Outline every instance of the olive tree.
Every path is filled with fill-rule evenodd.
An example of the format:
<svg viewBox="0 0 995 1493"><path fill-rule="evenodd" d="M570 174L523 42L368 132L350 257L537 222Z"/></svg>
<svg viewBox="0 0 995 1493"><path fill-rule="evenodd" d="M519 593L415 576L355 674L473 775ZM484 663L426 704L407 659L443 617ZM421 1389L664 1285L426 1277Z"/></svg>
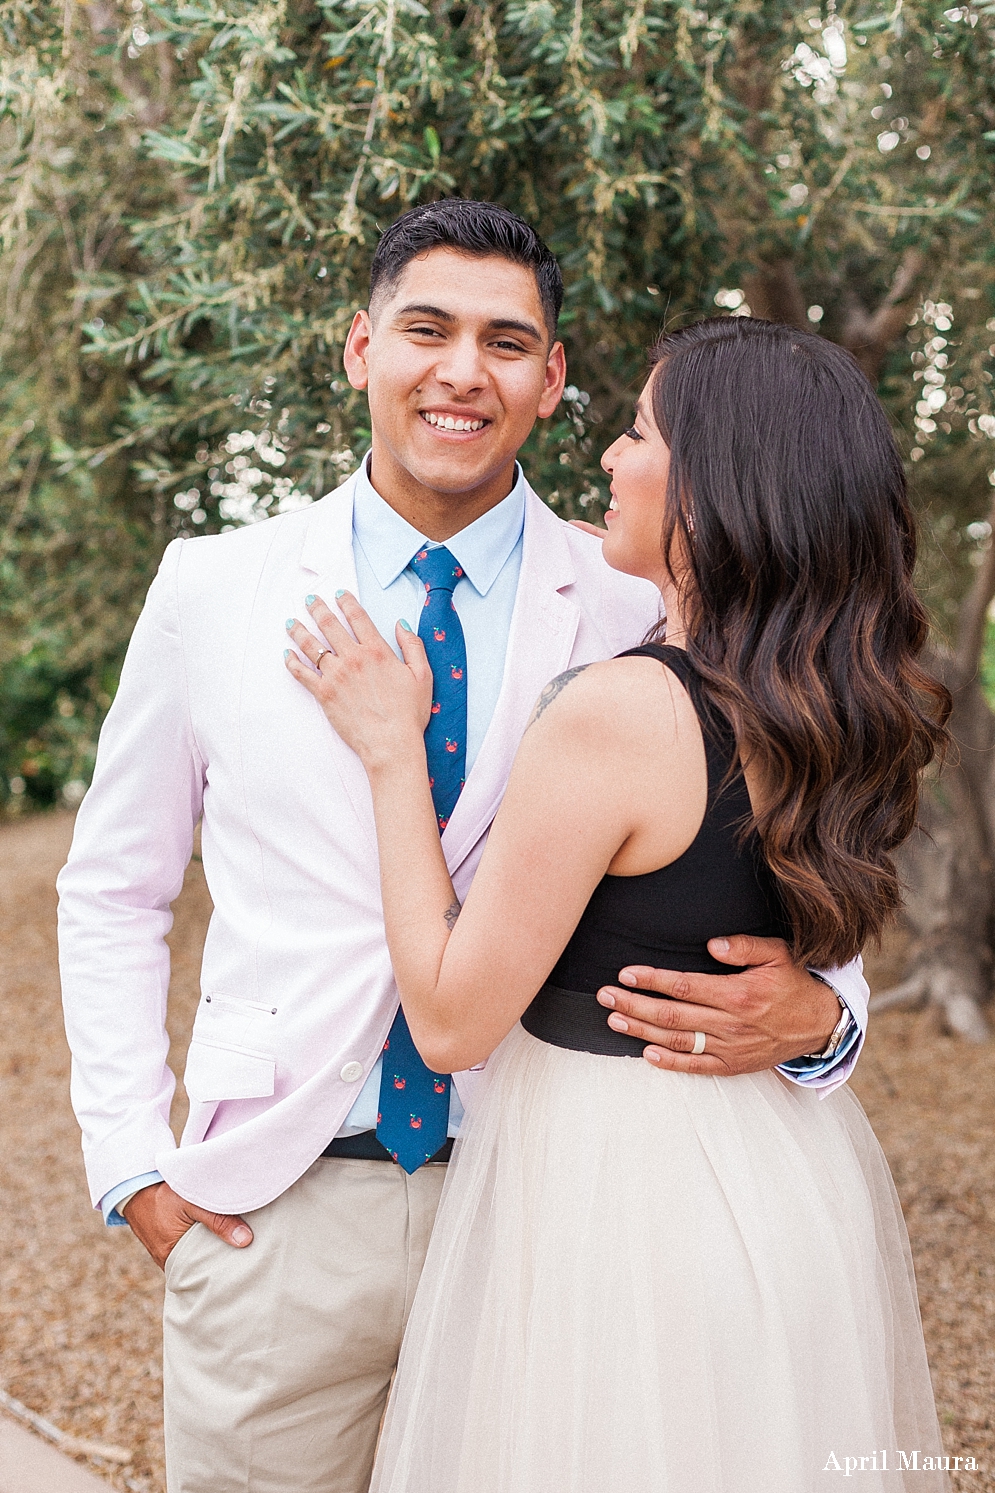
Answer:
<svg viewBox="0 0 995 1493"><path fill-rule="evenodd" d="M412 203L452 194L496 199L531 218L560 257L567 285L562 327L571 376L562 407L533 434L524 454L533 483L563 515L597 517L607 496L596 458L628 415L659 329L704 314L764 316L817 330L849 348L877 387L903 444L924 527L923 583L937 617L936 661L955 693L960 757L925 794L924 825L905 857L914 934L909 975L894 999L937 999L958 1031L981 1036L991 954L991 719L979 676L995 570L990 554L995 266L991 178L995 133L992 6L946 8L932 0L791 6L772 0L570 0L265 0L95 0L62 8L2 2L0 285L7 304L0 438L9 442L1 564L20 570L0 620L0 697L5 702L7 776L33 792L17 691L38 702L31 728L50 759L49 797L70 770L79 783L121 646L161 547L174 535L217 531L313 501L353 468L369 439L367 408L342 375L341 348L380 229Z"/></svg>

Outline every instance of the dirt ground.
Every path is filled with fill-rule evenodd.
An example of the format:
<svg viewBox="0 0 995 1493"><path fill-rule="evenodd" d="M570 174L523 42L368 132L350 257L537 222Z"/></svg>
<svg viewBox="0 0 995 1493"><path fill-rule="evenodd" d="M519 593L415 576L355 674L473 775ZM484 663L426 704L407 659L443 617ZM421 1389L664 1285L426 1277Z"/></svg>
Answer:
<svg viewBox="0 0 995 1493"><path fill-rule="evenodd" d="M137 1493L160 1493L163 1488L159 1330L163 1279L127 1229L106 1229L87 1201L77 1129L68 1100L68 1055L62 1030L56 960L54 878L66 855L72 828L70 815L53 815L0 823L0 1357L0 1388L78 1438L125 1447L134 1456L125 1470L102 1469L113 1485ZM982 1471L952 1477L957 1493L995 1493L995 1044L972 1049L940 1033L931 1014L890 1013L876 1019L854 1085L888 1154L906 1213L916 1263L925 1330L947 1449L951 1455L974 1456ZM173 1068L179 1068L197 997L198 956L211 907L200 864L194 860L176 907L169 1017ZM173 1119L181 1122L185 1101L179 1096ZM889 973L880 963L873 974L882 981Z"/></svg>

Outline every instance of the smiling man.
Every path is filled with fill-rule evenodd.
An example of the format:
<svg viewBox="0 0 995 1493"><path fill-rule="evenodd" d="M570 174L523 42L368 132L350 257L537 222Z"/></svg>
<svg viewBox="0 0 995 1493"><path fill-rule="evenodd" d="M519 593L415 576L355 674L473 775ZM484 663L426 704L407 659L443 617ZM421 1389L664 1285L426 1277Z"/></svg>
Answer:
<svg viewBox="0 0 995 1493"><path fill-rule="evenodd" d="M370 309L357 312L344 351L349 380L369 396L373 448L356 474L312 507L230 534L171 544L133 638L60 887L62 972L74 1091L93 1199L109 1223L127 1222L166 1274L164 1389L169 1493L361 1493L368 1485L377 1432L452 1145L475 1074L431 1074L414 1049L398 1004L384 937L371 800L364 771L284 667L282 632L320 596L354 591L387 639L401 617L421 633L432 661L436 697L426 738L443 843L458 896L465 897L532 706L549 679L637 643L657 617L656 588L607 568L597 539L559 521L528 486L516 458L536 419L552 414L564 388L565 358L555 333L563 289L555 259L527 223L493 204L451 200L414 209L385 232L372 263ZM844 1079L858 1051L866 992L857 968L834 975L859 1021L826 984L791 965L782 944L733 938L719 957L751 969L676 987L666 974L645 981L677 1002L615 991L616 1014L664 1066L727 1074L783 1064L786 1077L832 1086ZM168 1125L172 1085L164 1024L169 965L164 939L201 815L204 867L214 904L185 1076L191 1111L178 1148Z"/></svg>
<svg viewBox="0 0 995 1493"><path fill-rule="evenodd" d="M370 310L357 312L347 340L344 363L353 386L367 389L374 438L370 474L375 487L415 527L423 527L428 537L447 538L463 530L509 496L515 484L516 455L537 419L552 415L562 395L566 371L563 346L556 338L556 323L562 292L556 260L538 250L536 266L491 254L485 262L451 246L440 246L403 263L385 251L391 245L387 234L373 264ZM390 232L403 237L403 224Z"/></svg>

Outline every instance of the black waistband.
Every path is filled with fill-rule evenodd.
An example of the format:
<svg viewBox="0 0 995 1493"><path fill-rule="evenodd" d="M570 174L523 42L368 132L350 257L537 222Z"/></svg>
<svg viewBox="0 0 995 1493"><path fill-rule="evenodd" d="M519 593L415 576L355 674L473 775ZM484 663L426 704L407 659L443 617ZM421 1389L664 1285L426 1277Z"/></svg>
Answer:
<svg viewBox="0 0 995 1493"><path fill-rule="evenodd" d="M321 1154L325 1157L343 1157L349 1159L378 1160L395 1163L389 1151L380 1143L374 1129L351 1136L336 1137ZM426 1164L435 1164L448 1162L453 1148L453 1138L450 1136Z"/></svg>
<svg viewBox="0 0 995 1493"><path fill-rule="evenodd" d="M600 1005L594 994L564 990L547 984L543 987L523 1014L521 1023L525 1030L540 1040L567 1049L611 1056L641 1057L646 1044L645 1040L612 1030L607 1024L609 1009Z"/></svg>

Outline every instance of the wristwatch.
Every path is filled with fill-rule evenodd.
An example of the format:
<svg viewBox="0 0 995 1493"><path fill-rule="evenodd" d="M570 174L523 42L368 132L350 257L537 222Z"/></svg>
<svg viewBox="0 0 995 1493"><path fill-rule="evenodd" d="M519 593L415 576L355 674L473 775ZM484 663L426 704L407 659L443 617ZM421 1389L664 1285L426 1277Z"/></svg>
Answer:
<svg viewBox="0 0 995 1493"><path fill-rule="evenodd" d="M839 1003L841 1010L840 1019L830 1035L827 1045L822 1052L803 1055L807 1060L816 1061L834 1058L842 1048L856 1024L852 1013L839 993L831 983L814 970L808 970L812 976L833 991Z"/></svg>

